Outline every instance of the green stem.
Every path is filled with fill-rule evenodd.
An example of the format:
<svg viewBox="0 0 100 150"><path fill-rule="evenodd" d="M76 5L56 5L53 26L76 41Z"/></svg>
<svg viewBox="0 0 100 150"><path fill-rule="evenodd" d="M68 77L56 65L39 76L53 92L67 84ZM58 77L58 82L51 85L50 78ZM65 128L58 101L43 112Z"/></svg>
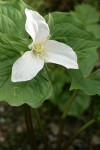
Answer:
<svg viewBox="0 0 100 150"><path fill-rule="evenodd" d="M32 120L31 107L29 105L25 104L23 105L25 116L25 120L27 131L28 137L30 144L32 150L37 150L38 148L37 149L37 144L35 138L33 126Z"/></svg>
<svg viewBox="0 0 100 150"><path fill-rule="evenodd" d="M61 119L60 124L58 136L57 146L57 150L61 150L62 137L62 134L64 127L65 120L63 119Z"/></svg>
<svg viewBox="0 0 100 150"><path fill-rule="evenodd" d="M65 105L65 110L61 118L59 130L58 136L57 147L58 150L61 150L62 134L64 127L65 119L68 114L69 111L72 105L74 99L75 99L77 92L77 90L75 90L72 95L68 100Z"/></svg>
<svg viewBox="0 0 100 150"><path fill-rule="evenodd" d="M63 147L62 150L68 150L70 146L79 135L90 126L96 121L93 119L92 119L89 121L79 129L78 130L72 137L69 141L70 142L66 142Z"/></svg>
<svg viewBox="0 0 100 150"><path fill-rule="evenodd" d="M73 101L75 98L77 94L77 90L75 90L70 98L69 98L68 102L66 102L65 106L65 110L62 116L62 119L65 119L68 114L69 111L72 105Z"/></svg>
<svg viewBox="0 0 100 150"><path fill-rule="evenodd" d="M48 150L48 145L45 133L41 119L39 113L37 109L33 109L34 114L36 118L38 124L42 137L42 138L44 145L44 149L47 150Z"/></svg>

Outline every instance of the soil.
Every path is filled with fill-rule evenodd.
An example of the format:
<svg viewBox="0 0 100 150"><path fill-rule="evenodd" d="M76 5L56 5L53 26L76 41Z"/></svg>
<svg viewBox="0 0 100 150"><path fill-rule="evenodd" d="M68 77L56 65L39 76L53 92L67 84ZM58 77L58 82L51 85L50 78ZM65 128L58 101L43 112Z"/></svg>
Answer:
<svg viewBox="0 0 100 150"><path fill-rule="evenodd" d="M12 107L5 103L0 103L0 150L31 150L28 139L27 134L26 127L24 119L23 107ZM59 119L61 114L57 108L52 104L49 101L45 103L44 104L39 110L41 115L42 122L44 126L44 128L46 132L47 137L50 148L50 150L56 150L56 146L59 128ZM69 150L100 150L100 131L99 124L96 123L90 127L79 136L73 143L70 147ZM69 117L66 119L65 126L63 133L62 144L71 138L71 137L77 130L79 128L89 120L91 116L91 114L89 111L84 113L84 114L85 115L78 119L73 117ZM44 150L43 145L41 140L42 140L38 126L33 114L33 126L35 130L36 139L39 146L39 150Z"/></svg>

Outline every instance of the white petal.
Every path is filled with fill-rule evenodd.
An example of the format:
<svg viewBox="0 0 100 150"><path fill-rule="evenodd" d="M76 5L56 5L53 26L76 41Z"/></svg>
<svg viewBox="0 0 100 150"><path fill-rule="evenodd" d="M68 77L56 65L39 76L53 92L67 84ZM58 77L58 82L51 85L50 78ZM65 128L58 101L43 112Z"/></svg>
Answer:
<svg viewBox="0 0 100 150"><path fill-rule="evenodd" d="M25 29L27 32L27 33L32 37L33 41L36 35L37 30L38 32L38 26L34 18L33 19L32 11L27 9L26 7L25 11L26 17Z"/></svg>
<svg viewBox="0 0 100 150"><path fill-rule="evenodd" d="M35 37L35 43L42 43L46 41L50 34L50 31L48 26L46 22L38 22L38 31Z"/></svg>
<svg viewBox="0 0 100 150"><path fill-rule="evenodd" d="M50 31L48 25L45 20L38 12L30 10L26 8L25 11L27 19L26 21L25 28L26 30L29 34L29 36L30 34L35 43L40 42L44 42L46 40L49 35Z"/></svg>
<svg viewBox="0 0 100 150"><path fill-rule="evenodd" d="M45 21L45 19L36 11L31 10L27 8L26 7L25 12L27 15L31 15L34 20L39 21Z"/></svg>
<svg viewBox="0 0 100 150"><path fill-rule="evenodd" d="M41 58L34 54L33 53L32 51L28 51L26 52L21 56L23 57L21 57L13 64L12 71L12 75L11 80L14 82L18 82L30 80L37 75L38 72L42 69L44 64L44 60L41 59Z"/></svg>
<svg viewBox="0 0 100 150"><path fill-rule="evenodd" d="M60 42L55 41L53 40L49 40L45 47L45 48L47 52L45 54L45 61L48 62L58 64L63 66L67 68L79 69L78 68L77 57L76 53L72 50L72 48L67 45Z"/></svg>

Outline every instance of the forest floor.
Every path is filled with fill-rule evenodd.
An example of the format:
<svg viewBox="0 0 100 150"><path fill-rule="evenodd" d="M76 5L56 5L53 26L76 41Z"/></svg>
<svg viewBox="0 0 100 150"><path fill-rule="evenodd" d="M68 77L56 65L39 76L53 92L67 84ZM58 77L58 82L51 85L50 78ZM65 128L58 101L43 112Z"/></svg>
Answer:
<svg viewBox="0 0 100 150"><path fill-rule="evenodd" d="M26 128L24 118L24 114L22 106L20 107L12 107L5 103L0 103L0 150L31 150L29 144L27 136ZM50 148L51 146L50 150L56 150L56 146L59 128L59 123L60 113L58 109L53 105L48 102L47 101L39 111L41 111L41 118L43 122L47 137ZM70 146L69 150L100 150L100 129L99 124L96 124L96 123L90 127L79 136L73 143L74 144ZM86 112L83 114L85 115L78 119L77 119L73 117L69 117L66 119L65 126L63 133L63 142L64 142L70 139L71 137L77 130L79 128L88 121L91 115L91 113L90 112ZM37 142L39 146L39 150L43 150L43 145L41 139L42 139L40 133L37 123L33 115L33 125L35 130L35 134L37 139Z"/></svg>

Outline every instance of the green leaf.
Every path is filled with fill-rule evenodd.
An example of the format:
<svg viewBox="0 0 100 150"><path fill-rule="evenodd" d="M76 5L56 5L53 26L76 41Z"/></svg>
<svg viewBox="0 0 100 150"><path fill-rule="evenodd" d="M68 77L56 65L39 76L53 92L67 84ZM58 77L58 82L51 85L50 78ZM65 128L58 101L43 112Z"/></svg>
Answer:
<svg viewBox="0 0 100 150"><path fill-rule="evenodd" d="M80 66L80 69L83 75L83 76L87 76L90 72L91 70L95 65L96 59L97 61L96 48L100 46L100 40L98 39L92 34L84 27L83 23L76 18L70 13L66 13L54 12L56 13L52 13L52 15L54 22L54 31L52 39L57 40L57 41L62 42L72 47L75 52L77 53L79 66ZM86 69L83 68L83 64L85 66L87 61L86 59L88 56L88 64ZM91 57L92 57L95 52L95 57L93 61L91 61ZM47 21L48 20L48 16L46 16Z"/></svg>
<svg viewBox="0 0 100 150"><path fill-rule="evenodd" d="M36 108L40 106L51 94L51 87L50 83L48 79L47 73L45 69L45 68L34 78L32 80L25 82L15 83L11 82L11 72L13 63L28 49L27 46L28 43L26 39L18 38L14 38L13 40L13 37L6 35L0 34L0 101L4 100L5 101L11 105L16 106L17 106L21 105L25 103L29 104L31 107Z"/></svg>
<svg viewBox="0 0 100 150"><path fill-rule="evenodd" d="M51 87L46 70L45 69L45 68L33 79L29 81L25 82L15 83L11 82L11 78L12 66L17 59L22 56L23 53L28 50L28 46L31 42L29 39L29 35L26 33L25 28L25 19L26 21L25 14L25 8L30 8L29 6L25 4L22 0L13 0L11 1L0 1L0 71L0 101L4 100L5 101L11 105L16 106L22 105L22 104L26 103L30 105L31 107L36 108L40 106L46 99L50 97L51 93Z"/></svg>
<svg viewBox="0 0 100 150"><path fill-rule="evenodd" d="M53 80L52 85L53 89L52 96L50 98L51 102L55 104L60 110L60 111L64 112L66 106L70 96L72 95L72 92L69 91L69 88L71 80L70 77L64 68L58 67L56 68L54 68L53 73ZM90 103L90 97L83 92L84 91L79 90L79 92L78 90L75 98L71 107L68 115L71 116L80 117L83 113L88 107Z"/></svg>
<svg viewBox="0 0 100 150"><path fill-rule="evenodd" d="M96 95L96 94L100 95L100 70L93 73L89 76L85 78L82 76L81 72L80 72L77 70L70 70L68 71L72 79L71 88L70 86L71 91L73 89L79 89L83 90L86 94L91 95Z"/></svg>
<svg viewBox="0 0 100 150"><path fill-rule="evenodd" d="M25 4L22 0L14 0L10 1L0 1L0 32L10 34L14 36L23 37L28 37L28 35L25 30L25 8L30 8L29 6Z"/></svg>
<svg viewBox="0 0 100 150"><path fill-rule="evenodd" d="M89 96L82 91L80 91L82 90L78 91L76 96L69 111L68 115L71 116L77 117L79 118L89 106L90 104L90 96ZM69 92L66 88L66 91L61 93L57 98L56 96L54 100L53 98L52 101L55 105L57 105L59 109L60 109L63 113L66 108L66 106L70 96L71 96L72 92Z"/></svg>
<svg viewBox="0 0 100 150"><path fill-rule="evenodd" d="M97 51L95 51L94 47L92 52L92 47L91 49L91 53L87 54L85 58L84 55L82 55L80 65L79 65L81 69L82 72L84 72L84 77L90 76L89 75L92 71L97 62L98 58L98 54ZM87 50L89 50L88 48Z"/></svg>
<svg viewBox="0 0 100 150"><path fill-rule="evenodd" d="M100 14L95 8L90 5L86 4L81 4L83 5L77 5L75 8L75 12L72 12L72 15L82 21L84 25L88 30L89 31L95 35L96 37L100 38L100 24L98 24L100 18Z"/></svg>
<svg viewBox="0 0 100 150"><path fill-rule="evenodd" d="M69 114L71 116L80 117L84 112L85 111L87 110L90 105L90 96L89 96L82 91L81 90L79 91L78 92L74 100L70 109Z"/></svg>
<svg viewBox="0 0 100 150"><path fill-rule="evenodd" d="M68 73L67 74L66 69L59 66L60 67L54 67L54 69L52 69L53 74L52 75L52 86L53 90L51 98L51 101L57 99L59 99L64 91L63 92L64 88L65 87L66 87L65 84L70 83L71 80ZM69 90L69 86L67 84L67 86ZM66 88L64 89L66 90Z"/></svg>
<svg viewBox="0 0 100 150"><path fill-rule="evenodd" d="M75 8L75 14L73 11L73 14L85 24L89 24L96 23L99 21L100 14L95 8L90 5L86 4L81 4L83 5L77 5Z"/></svg>
<svg viewBox="0 0 100 150"><path fill-rule="evenodd" d="M92 32L97 38L100 38L100 24L89 24L87 27L91 33Z"/></svg>

